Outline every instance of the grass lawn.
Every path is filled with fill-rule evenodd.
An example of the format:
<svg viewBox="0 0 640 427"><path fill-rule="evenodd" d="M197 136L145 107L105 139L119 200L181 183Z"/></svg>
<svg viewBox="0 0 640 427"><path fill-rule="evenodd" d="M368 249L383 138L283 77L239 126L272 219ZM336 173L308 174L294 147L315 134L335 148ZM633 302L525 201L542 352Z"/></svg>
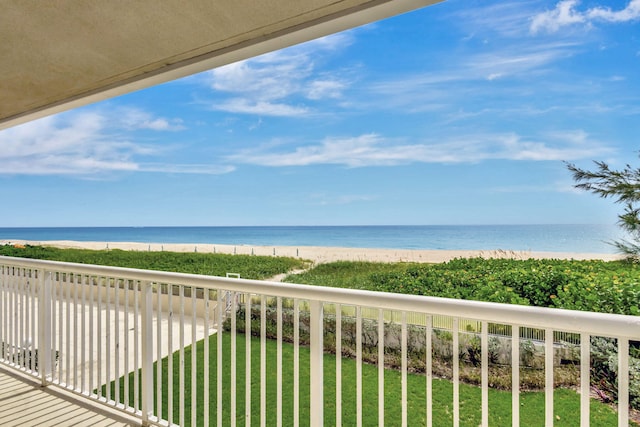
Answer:
<svg viewBox="0 0 640 427"><path fill-rule="evenodd" d="M236 414L231 413L230 393L231 387L230 334L223 334L223 425L230 425L231 416L235 417L238 425L245 425L245 335L237 335L237 347ZM342 358L342 425L356 425L356 364L354 360ZM423 375L408 374L408 425L426 425L426 381ZM363 425L377 425L378 407L378 377L377 366L364 365L362 370L363 378ZM401 376L399 371L385 369L385 424L391 426L400 425L401 415ZM571 390L559 389L554 392L555 426L579 426L579 395ZM452 382L445 380L433 379L433 426L452 425ZM276 425L276 368L277 348L275 340L266 340L266 412L267 416L266 425ZM481 389L460 383L460 415L461 425L476 426L481 423ZM283 348L283 425L293 425L293 345L284 343ZM520 418L523 424L529 426L544 426L544 392L522 392L520 396L521 406ZM252 337L251 344L251 424L260 425L260 340ZM511 392L489 390L489 425L494 426L511 426ZM335 373L336 357L328 354L324 357L325 381L325 425L336 425ZM309 349L300 346L300 425L309 425ZM609 407L592 399L591 408L591 426L617 426L617 414ZM216 356L217 335L210 338L210 399L209 406L211 424L216 422ZM202 364L204 353L204 342L200 340L197 344L197 396L198 416L197 425L203 425L204 400L203 396L204 378ZM191 425L190 413L191 401L191 346L185 349L185 425ZM173 422L179 423L179 353L173 353ZM168 399L167 392L167 379L168 357L162 360L163 380L163 417L167 418ZM130 375L131 390L133 390L133 375ZM154 365L154 382L156 369Z"/></svg>

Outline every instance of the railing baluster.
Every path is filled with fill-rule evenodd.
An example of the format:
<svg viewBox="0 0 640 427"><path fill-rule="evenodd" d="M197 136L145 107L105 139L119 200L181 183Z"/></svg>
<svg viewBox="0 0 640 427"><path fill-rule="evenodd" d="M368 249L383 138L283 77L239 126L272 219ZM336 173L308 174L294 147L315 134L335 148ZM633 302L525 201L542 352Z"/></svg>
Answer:
<svg viewBox="0 0 640 427"><path fill-rule="evenodd" d="M511 357L512 361L512 426L517 427L520 425L520 419L519 386L520 378L519 371L520 367L519 358L519 345L520 337L519 339L520 327L517 325L512 325L512 353Z"/></svg>
<svg viewBox="0 0 640 427"><path fill-rule="evenodd" d="M33 328L32 315L33 311L31 307L32 295L34 284L33 272L30 269L25 271L27 278L24 297L26 314L26 321L24 326L25 330L25 341L23 345L24 350L26 353L25 357L26 359L25 368L28 372L33 370L32 363L32 356L35 344L35 338L33 334Z"/></svg>
<svg viewBox="0 0 640 427"><path fill-rule="evenodd" d="M2 323L1 327L2 331L2 342L4 343L2 358L8 360L8 354L10 341L8 324L9 326L9 303L10 295L9 297L10 278L9 271L10 267L3 267L4 280L2 286L2 303L3 307L2 314Z"/></svg>
<svg viewBox="0 0 640 427"><path fill-rule="evenodd" d="M115 399L116 404L120 404L120 356L121 352L120 345L119 308L119 296L120 278L114 278L114 285L115 289L114 294L115 305L114 312L114 356L115 382Z"/></svg>
<svg viewBox="0 0 640 427"><path fill-rule="evenodd" d="M82 348L82 342L81 338L78 334L79 324L79 311L82 307L79 302L78 289L81 284L82 277L76 274L74 282L74 315L73 319L74 327L73 337L74 347L74 378L73 385L76 390L81 389L77 386L80 378L78 370L84 371L84 367L80 366L80 361L78 345Z"/></svg>
<svg viewBox="0 0 640 427"><path fill-rule="evenodd" d="M408 395L407 390L407 335L406 312L404 309L401 313L401 402L402 408L401 412L402 420L401 422L403 427L408 426L408 410L407 399Z"/></svg>
<svg viewBox="0 0 640 427"><path fill-rule="evenodd" d="M25 329L27 316L26 315L26 270L22 268L19 270L20 274L17 288L18 311L17 322L18 338L16 342L16 347L18 351L18 360L20 368L26 369L26 353L24 349L26 340Z"/></svg>
<svg viewBox="0 0 640 427"><path fill-rule="evenodd" d="M484 321L481 324L481 395L482 417L482 427L488 427L489 421L488 391L488 374L489 370L488 357L488 322Z"/></svg>
<svg viewBox="0 0 640 427"><path fill-rule="evenodd" d="M172 299L174 288L172 284L167 284L167 299L168 307L167 320L168 324L167 331L167 345L170 350L168 353L167 374L167 396L168 400L167 409L167 419L170 424L173 423L173 383L174 379L173 370L173 316L174 312Z"/></svg>
<svg viewBox="0 0 640 427"><path fill-rule="evenodd" d="M17 287L16 281L18 280L16 277L16 268L14 268L11 283L10 308L11 306L10 324L9 326L11 333L9 344L11 349L10 351L11 359L11 363L14 364L16 363L16 346L18 325L17 318L18 315L16 291Z"/></svg>
<svg viewBox="0 0 640 427"><path fill-rule="evenodd" d="M40 271L33 269L31 271L31 275L32 282L30 299L31 301L31 316L32 314L31 324L32 330L30 335L32 339L31 354L31 369L34 374L37 374L37 349L41 347L38 337L37 318L37 301L40 283Z"/></svg>
<svg viewBox="0 0 640 427"><path fill-rule="evenodd" d="M245 425L249 426L251 423L251 352L251 294L244 294L245 300L245 378Z"/></svg>
<svg viewBox="0 0 640 427"><path fill-rule="evenodd" d="M191 425L196 427L197 423L197 346L197 338L196 334L197 330L196 325L197 317L196 292L196 288L192 286L191 289L191 309L192 313L191 320ZM171 348L169 348L168 352L171 352Z"/></svg>
<svg viewBox="0 0 640 427"><path fill-rule="evenodd" d="M129 372L130 374L129 365L130 349L129 328L130 306L130 281L125 278L124 283L125 298L124 301L125 306L124 311L124 371L125 375L124 382L124 403L125 407L130 407L129 390Z"/></svg>
<svg viewBox="0 0 640 427"><path fill-rule="evenodd" d="M283 388L282 371L282 298L277 296L277 336L276 373L277 377L276 386L276 416L277 414L276 424L278 427L282 427L282 392Z"/></svg>
<svg viewBox="0 0 640 427"><path fill-rule="evenodd" d="M362 387L362 321L361 306L357 305L356 308L356 423L358 427L362 427L362 396L363 392Z"/></svg>
<svg viewBox="0 0 640 427"><path fill-rule="evenodd" d="M29 369L32 374L37 374L35 365L37 359L36 350L39 346L36 326L36 310L37 286L36 270L30 268L30 283L28 295L28 299L30 318L30 327L31 329L28 335L30 339L29 360Z"/></svg>
<svg viewBox="0 0 640 427"><path fill-rule="evenodd" d="M338 426L342 425L342 304L335 304L336 316L336 389L336 425Z"/></svg>
<svg viewBox="0 0 640 427"><path fill-rule="evenodd" d="M95 279L97 294L97 334L96 338L97 342L97 386L98 396L102 396L102 344L104 332L103 333L102 324L102 278L99 277Z"/></svg>
<svg viewBox="0 0 640 427"><path fill-rule="evenodd" d="M383 309L378 309L378 382L378 426L384 426L384 405L385 401L384 396L384 373L385 361L384 336L385 332L384 311Z"/></svg>
<svg viewBox="0 0 640 427"><path fill-rule="evenodd" d="M25 268L24 273L25 276L23 298L23 307L24 319L22 327L23 327L23 340L21 343L22 350L24 358L23 365L26 371L30 370L30 353L32 337L29 334L31 325L30 322L30 289L31 285L30 276L30 272Z"/></svg>
<svg viewBox="0 0 640 427"><path fill-rule="evenodd" d="M153 335L153 291L151 282L140 282L141 290L141 353L142 363L141 396L141 403L142 419L143 425L149 425L151 416L153 412L153 406L154 402L153 397Z"/></svg>
<svg viewBox="0 0 640 427"><path fill-rule="evenodd" d="M58 372L57 383L62 385L63 381L62 370L64 364L63 359L67 360L65 359L69 356L63 351L63 318L64 320L63 311L63 298L64 294L63 281L63 273L58 273L57 281L58 287L57 300L58 298L58 313L57 318L58 322L57 329L58 346L61 356L62 356L58 362Z"/></svg>
<svg viewBox="0 0 640 427"><path fill-rule="evenodd" d="M66 320L65 329L66 351L66 360L65 385L67 388L71 388L70 380L70 376L71 364L70 366L72 352L70 348L72 339L71 336L71 324L70 320L71 316L71 310L70 303L72 282L70 279L70 274L67 274L65 278L65 286L66 290L65 297L65 314Z"/></svg>
<svg viewBox="0 0 640 427"><path fill-rule="evenodd" d="M163 380L162 375L162 365L161 361L162 347L162 299L162 284L158 283L156 287L156 310L155 308L156 316L156 355L155 360L157 360L156 367L156 402L155 413L159 419L162 419L163 411L162 402L163 398L162 387Z"/></svg>
<svg viewBox="0 0 640 427"><path fill-rule="evenodd" d="M22 289L23 287L21 277L22 268L18 268L16 276L15 291L14 317L15 321L14 323L15 333L13 342L14 346L14 361L20 368L23 362L21 355L21 348L23 343L22 332L23 334L22 321L23 316L22 313Z"/></svg>
<svg viewBox="0 0 640 427"><path fill-rule="evenodd" d="M545 331L545 422L546 426L552 426L554 422L554 347L553 330L548 328Z"/></svg>
<svg viewBox="0 0 640 427"><path fill-rule="evenodd" d="M5 302L6 306L5 313L6 316L4 324L5 332L5 345L6 345L4 358L5 357L9 363L12 363L12 347L13 343L12 336L13 332L12 325L12 316L13 312L12 308L13 302L12 296L13 290L13 268L9 267L9 269L6 290L6 298Z"/></svg>
<svg viewBox="0 0 640 427"><path fill-rule="evenodd" d="M17 337L17 319L16 284L16 270L17 269L13 268L13 274L11 278L10 285L10 317L9 324L10 336L8 345L10 346L10 358L11 364L15 364L16 360L16 354L15 350Z"/></svg>
<svg viewBox="0 0 640 427"><path fill-rule="evenodd" d="M89 376L88 380L89 384L88 389L88 393L91 394L94 388L94 356L93 352L94 348L94 341L99 335L99 331L94 330L94 317L99 316L101 313L94 311L94 294L95 282L93 277L87 277L89 288L89 311L88 315L89 321L89 352L88 352L90 360L89 367Z"/></svg>
<svg viewBox="0 0 640 427"><path fill-rule="evenodd" d="M626 427L629 423L629 339L621 337L618 337L618 427Z"/></svg>
<svg viewBox="0 0 640 427"><path fill-rule="evenodd" d="M261 306L260 335L261 345L260 352L261 356L260 369L260 411L261 427L266 427L266 295L261 295Z"/></svg>
<svg viewBox="0 0 640 427"><path fill-rule="evenodd" d="M111 349L112 332L111 321L111 282L111 278L105 276L104 280L106 296L105 306L106 316L105 325L106 331L105 335L106 347L105 360L106 358L106 391L105 396L107 401L112 400L111 389L111 360L112 356Z"/></svg>
<svg viewBox="0 0 640 427"><path fill-rule="evenodd" d="M25 269L25 284L23 300L24 304L25 321L23 325L24 329L24 341L21 343L25 358L24 366L27 371L30 370L31 362L31 354L33 342L33 337L30 333L31 324L30 295L32 285L31 274L30 270Z"/></svg>
<svg viewBox="0 0 640 427"><path fill-rule="evenodd" d="M459 413L460 409L459 384L459 318L455 317L453 320L453 325L452 329L453 335L453 351L452 351L453 375L453 426L458 427L460 421L460 417Z"/></svg>
<svg viewBox="0 0 640 427"><path fill-rule="evenodd" d="M179 425L183 426L185 425L185 351L184 347L185 341L185 335L184 331L185 327L185 306L184 285L180 284L179 286L180 320L179 342L180 346L179 351Z"/></svg>
<svg viewBox="0 0 640 427"><path fill-rule="evenodd" d="M209 389L210 361L209 357L210 321L210 307L209 296L210 290L206 288L203 292L204 304L204 312L205 316L204 323L204 353L203 357L204 373L203 395L205 404L204 403L203 425L209 426L209 400L210 396ZM171 382L173 378L169 377L169 381ZM171 323L169 327L171 329ZM171 420L169 420L170 424Z"/></svg>
<svg viewBox="0 0 640 427"><path fill-rule="evenodd" d="M294 319L293 317L294 325L293 324L294 332L294 357L293 361L294 365L293 370L294 377L293 392L293 421L294 427L299 427L299 404L300 382L300 375L299 368L300 364L299 355L299 341L300 333L299 318L300 314L299 305L299 300L295 297L293 301L294 307Z"/></svg>
<svg viewBox="0 0 640 427"><path fill-rule="evenodd" d="M19 364L22 369L26 369L26 354L25 350L26 336L25 331L27 316L26 309L27 311L26 302L26 284L27 282L26 269L20 269L21 279L18 283L18 323L19 337L16 343L19 354Z"/></svg>
<svg viewBox="0 0 640 427"><path fill-rule="evenodd" d="M0 265L0 329L0 342L2 346L0 355L0 359L6 359L6 347L7 343L6 328L7 324L6 313L6 308L5 287L8 280L6 272L8 267ZM39 325L43 325L42 321ZM40 298L40 303L42 300Z"/></svg>
<svg viewBox="0 0 640 427"><path fill-rule="evenodd" d="M230 408L231 416L230 425L233 427L236 425L236 418L237 414L236 409L237 361L237 317L236 296L236 292L231 292L231 299L232 303L231 310L231 329L230 333L231 343L231 350L230 354L231 370L230 399Z"/></svg>
<svg viewBox="0 0 640 427"><path fill-rule="evenodd" d="M427 315L426 322L426 364L425 368L426 372L426 393L427 405L427 427L432 427L433 421L433 383L432 360L432 348L433 318L431 315Z"/></svg>
<svg viewBox="0 0 640 427"><path fill-rule="evenodd" d="M140 346L140 342L142 339L142 334L139 323L140 313L140 295L144 296L145 289L142 282L138 281L134 281L134 360L133 373L134 389L133 404L135 408L141 409L142 405L140 398L139 370L141 367Z"/></svg>
<svg viewBox="0 0 640 427"><path fill-rule="evenodd" d="M81 391L83 394L87 392L86 385L86 373L87 369L86 360L86 339L87 335L86 320L86 299L87 277L82 274L81 278L81 337L82 335L81 344Z"/></svg>
<svg viewBox="0 0 640 427"><path fill-rule="evenodd" d="M581 392L580 400L581 412L580 423L581 427L588 427L590 424L590 335L586 333L582 333L580 336L580 394Z"/></svg>
<svg viewBox="0 0 640 427"><path fill-rule="evenodd" d="M217 290L217 305L216 309L217 319L217 332L216 330L217 338L217 402L216 406L217 410L216 417L217 415L217 427L223 427L223 406L222 408L223 400L222 392L223 388L223 374L222 367L223 369L222 360L223 356L222 349L223 318L223 311L225 307L222 295L223 291L220 289Z"/></svg>
<svg viewBox="0 0 640 427"><path fill-rule="evenodd" d="M39 275L40 288L38 306L39 304L39 344L41 353L38 358L38 368L40 372L40 381L42 386L47 385L48 377L52 370L51 349L52 345L51 334L51 305L51 297L52 279L51 272L40 270Z"/></svg>

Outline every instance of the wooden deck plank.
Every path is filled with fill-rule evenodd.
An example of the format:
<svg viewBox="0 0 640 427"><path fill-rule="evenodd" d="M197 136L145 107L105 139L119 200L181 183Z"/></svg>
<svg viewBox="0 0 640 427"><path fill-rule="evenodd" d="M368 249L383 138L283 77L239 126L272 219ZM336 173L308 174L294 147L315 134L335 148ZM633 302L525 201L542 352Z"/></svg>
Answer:
<svg viewBox="0 0 640 427"><path fill-rule="evenodd" d="M141 426L140 421L123 413L91 401L85 398L55 387L43 387L34 379L21 373L0 365L0 423L3 427L22 426L122 426Z"/></svg>

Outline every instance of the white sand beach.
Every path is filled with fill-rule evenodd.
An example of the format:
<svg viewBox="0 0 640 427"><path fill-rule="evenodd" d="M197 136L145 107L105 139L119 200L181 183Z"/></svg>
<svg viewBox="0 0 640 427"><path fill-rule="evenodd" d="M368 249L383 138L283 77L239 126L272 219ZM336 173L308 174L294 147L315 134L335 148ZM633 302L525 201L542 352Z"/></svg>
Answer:
<svg viewBox="0 0 640 427"><path fill-rule="evenodd" d="M533 259L564 259L587 260L591 259L608 261L620 259L620 255L614 254L518 251L498 249L476 250L420 250L398 249L349 248L339 247L295 246L264 246L187 243L160 243L49 241L0 240L0 245L38 245L62 248L76 248L97 250L114 249L137 251L160 251L217 253L269 256L281 256L292 257L310 260L316 264L343 260L348 261L395 262L417 262L432 263L445 262L455 258L481 257L486 258Z"/></svg>

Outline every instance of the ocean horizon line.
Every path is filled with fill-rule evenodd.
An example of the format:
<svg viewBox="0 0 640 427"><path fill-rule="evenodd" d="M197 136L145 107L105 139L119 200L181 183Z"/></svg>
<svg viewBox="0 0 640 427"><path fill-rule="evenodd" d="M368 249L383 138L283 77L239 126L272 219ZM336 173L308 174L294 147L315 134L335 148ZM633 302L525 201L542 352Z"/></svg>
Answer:
<svg viewBox="0 0 640 427"><path fill-rule="evenodd" d="M296 227L300 228L309 227L490 227L549 226L616 226L616 223L480 223L476 224L467 223L463 224L282 224L260 225L91 225L69 226L60 225L22 226L12 226L0 227L0 230L13 229L73 229L82 228L86 229L103 228L247 228L280 227Z"/></svg>
<svg viewBox="0 0 640 427"><path fill-rule="evenodd" d="M506 225L427 225L417 226L401 225L383 226L379 225L369 226L157 226L135 227L54 227L0 228L0 240L50 241L111 242L220 244L253 246L305 246L366 248L452 250L497 250L563 252L613 253L616 249L606 243L620 238L620 231L616 226L593 224L586 225L576 224Z"/></svg>

